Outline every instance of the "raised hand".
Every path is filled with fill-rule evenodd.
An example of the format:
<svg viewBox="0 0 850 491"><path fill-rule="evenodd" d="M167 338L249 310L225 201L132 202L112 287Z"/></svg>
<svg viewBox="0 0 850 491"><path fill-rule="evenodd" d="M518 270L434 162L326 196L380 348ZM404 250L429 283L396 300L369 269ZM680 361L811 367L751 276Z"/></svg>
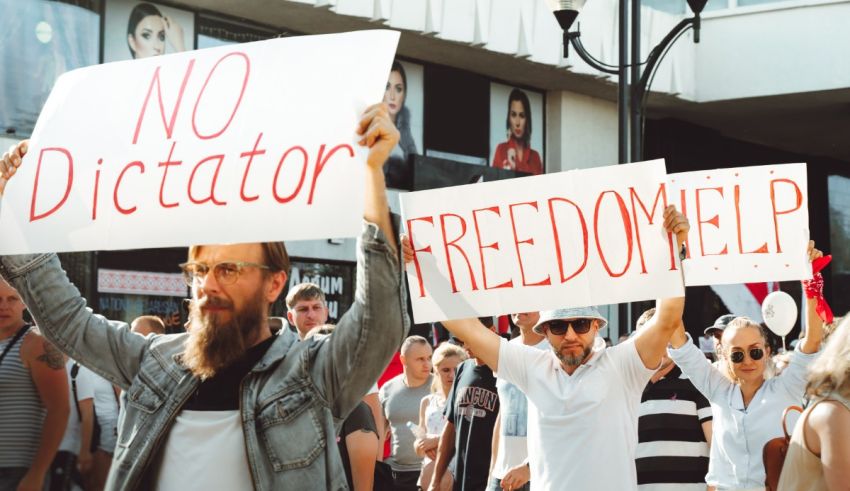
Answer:
<svg viewBox="0 0 850 491"><path fill-rule="evenodd" d="M24 140L16 144L11 146L7 152L5 152L0 160L0 196L4 192L6 184L14 175L21 164L24 156L27 153L29 141Z"/></svg>
<svg viewBox="0 0 850 491"><path fill-rule="evenodd" d="M664 220L664 226L667 232L676 234L677 240L680 246L686 242L690 228L689 222L687 217L676 209L675 205L670 205L665 208L663 216Z"/></svg>
<svg viewBox="0 0 850 491"><path fill-rule="evenodd" d="M400 133L392 122L387 105L383 102L371 106L364 112L357 128L357 134L362 137L359 144L370 149L367 161L369 168L375 170L380 170L388 158L392 150L400 140Z"/></svg>

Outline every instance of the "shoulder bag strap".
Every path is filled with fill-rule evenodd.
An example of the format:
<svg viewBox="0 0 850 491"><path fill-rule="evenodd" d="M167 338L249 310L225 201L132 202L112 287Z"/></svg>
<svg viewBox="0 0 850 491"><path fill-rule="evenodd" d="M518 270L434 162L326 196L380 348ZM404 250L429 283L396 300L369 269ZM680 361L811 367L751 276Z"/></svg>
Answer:
<svg viewBox="0 0 850 491"><path fill-rule="evenodd" d="M6 346L2 354L0 354L0 364L8 353L21 337L26 333L30 326L31 325L25 325L20 328L12 339L10 343Z"/></svg>
<svg viewBox="0 0 850 491"><path fill-rule="evenodd" d="M76 378L79 372L80 365L75 361L71 369L70 374L72 389L78 420L81 421L81 413L79 405Z"/></svg>
<svg viewBox="0 0 850 491"><path fill-rule="evenodd" d="M783 411L782 420L782 427L786 441L790 440L791 436L787 430L786 422L789 411L796 411L800 413L804 411L802 407L794 405L788 407Z"/></svg>

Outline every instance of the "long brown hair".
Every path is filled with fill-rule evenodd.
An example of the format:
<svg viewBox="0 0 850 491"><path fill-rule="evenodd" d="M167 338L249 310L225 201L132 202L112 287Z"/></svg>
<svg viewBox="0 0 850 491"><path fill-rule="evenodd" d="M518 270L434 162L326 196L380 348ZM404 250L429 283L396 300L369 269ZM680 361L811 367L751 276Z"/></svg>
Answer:
<svg viewBox="0 0 850 491"><path fill-rule="evenodd" d="M845 398L850 400L850 316L846 316L831 335L821 355L810 365L808 377L807 395L815 397L827 397L832 393L836 393Z"/></svg>

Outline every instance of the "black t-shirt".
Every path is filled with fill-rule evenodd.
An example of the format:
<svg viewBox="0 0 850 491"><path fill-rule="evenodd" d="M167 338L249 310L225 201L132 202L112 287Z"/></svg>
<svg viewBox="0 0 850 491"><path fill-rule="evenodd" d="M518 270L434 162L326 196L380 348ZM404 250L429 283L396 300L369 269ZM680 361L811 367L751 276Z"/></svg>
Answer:
<svg viewBox="0 0 850 491"><path fill-rule="evenodd" d="M181 409L199 411L223 411L239 409L240 385L243 379L263 356L277 337L272 335L270 338L248 349L242 357L230 366L223 369L213 377L201 382L193 395L187 401Z"/></svg>
<svg viewBox="0 0 850 491"><path fill-rule="evenodd" d="M476 365L474 360L467 360L458 366L455 380L446 403L446 418L455 425L456 432L455 451L456 470L453 491L461 491L484 490L487 485L491 453L492 438L495 422L499 409L499 401L496 385L496 380L491 369L485 365Z"/></svg>
<svg viewBox="0 0 850 491"><path fill-rule="evenodd" d="M344 421L337 439L339 452L343 463L349 488L354 489L349 455L346 443L346 437L350 434L358 431L371 432L377 437L377 431L373 415L368 405L361 401L354 409Z"/></svg>

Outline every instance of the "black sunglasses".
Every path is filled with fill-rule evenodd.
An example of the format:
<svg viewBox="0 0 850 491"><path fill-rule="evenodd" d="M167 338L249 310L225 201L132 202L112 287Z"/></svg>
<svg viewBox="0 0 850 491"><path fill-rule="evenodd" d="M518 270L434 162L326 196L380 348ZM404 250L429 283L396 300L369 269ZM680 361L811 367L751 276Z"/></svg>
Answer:
<svg viewBox="0 0 850 491"><path fill-rule="evenodd" d="M578 335L585 334L589 332L591 328L593 319L587 318L578 318L580 319L564 320L554 320L546 322L547 329L554 335L565 335L570 325L572 327L574 332Z"/></svg>
<svg viewBox="0 0 850 491"><path fill-rule="evenodd" d="M734 351L730 353L730 359L733 363L738 364L743 362L745 357L745 351ZM756 361L762 359L764 356L764 350L761 348L754 348L749 350L749 356L752 360Z"/></svg>

